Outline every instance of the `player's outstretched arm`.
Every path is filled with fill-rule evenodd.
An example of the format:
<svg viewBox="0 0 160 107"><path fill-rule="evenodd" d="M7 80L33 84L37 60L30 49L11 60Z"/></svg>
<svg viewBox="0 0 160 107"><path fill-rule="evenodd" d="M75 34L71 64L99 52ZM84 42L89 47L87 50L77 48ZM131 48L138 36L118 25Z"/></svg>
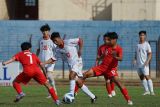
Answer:
<svg viewBox="0 0 160 107"><path fill-rule="evenodd" d="M6 61L2 62L3 67L4 66L15 61L15 59L17 58L13 57L12 58Z"/></svg>
<svg viewBox="0 0 160 107"><path fill-rule="evenodd" d="M42 66L47 64L51 64L55 63L56 59L54 58L50 58L50 59L40 64L42 65Z"/></svg>
<svg viewBox="0 0 160 107"><path fill-rule="evenodd" d="M80 58L82 54L83 44L83 39L81 38L79 38L79 46L78 55Z"/></svg>

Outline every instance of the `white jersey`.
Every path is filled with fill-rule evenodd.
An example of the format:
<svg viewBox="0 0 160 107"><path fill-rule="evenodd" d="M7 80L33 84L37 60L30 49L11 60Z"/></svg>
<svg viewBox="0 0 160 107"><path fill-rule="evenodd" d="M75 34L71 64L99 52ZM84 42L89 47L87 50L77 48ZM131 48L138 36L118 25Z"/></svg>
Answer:
<svg viewBox="0 0 160 107"><path fill-rule="evenodd" d="M51 39L46 40L42 39L41 39L39 43L40 48L40 52L39 56L42 62L43 60L43 62L46 61L51 58L55 56L55 50L56 46L52 41Z"/></svg>
<svg viewBox="0 0 160 107"><path fill-rule="evenodd" d="M77 49L76 46L77 46L79 42L79 38L74 38L76 39L72 39L64 40L64 47L62 48L57 47L56 50L56 59L60 58L66 62L67 62L69 66L70 66L77 62L78 58L79 58L78 55Z"/></svg>
<svg viewBox="0 0 160 107"><path fill-rule="evenodd" d="M148 57L148 53L149 53L153 52L151 50L150 44L147 42L142 43L144 44L138 44L136 48L136 52L137 66L139 68L143 68L145 63L146 62Z"/></svg>
<svg viewBox="0 0 160 107"><path fill-rule="evenodd" d="M72 39L64 40L64 47L62 48L57 47L56 50L56 59L60 59L59 58L66 62L67 64L68 62L69 69L77 73L78 76L83 76L82 73L82 68L83 64L82 62L82 58L79 58L76 46L79 44L79 38L74 38L76 39Z"/></svg>

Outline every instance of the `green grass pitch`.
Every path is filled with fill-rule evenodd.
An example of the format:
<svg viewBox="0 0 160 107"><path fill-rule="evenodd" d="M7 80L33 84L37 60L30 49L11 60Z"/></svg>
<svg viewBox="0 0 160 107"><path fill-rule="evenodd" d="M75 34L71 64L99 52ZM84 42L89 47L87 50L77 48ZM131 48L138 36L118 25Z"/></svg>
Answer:
<svg viewBox="0 0 160 107"><path fill-rule="evenodd" d="M12 87L0 87L0 107L52 107L56 106L51 99L46 99L45 97L47 96L47 92L45 88L41 86L25 86L24 88L23 86L23 90L27 95L18 103L13 103L16 93ZM112 98L108 98L106 93L105 86L89 86L90 90L99 97L96 103L95 104L91 104L90 102L90 98L86 96L83 92L80 91L76 97L76 99L74 103L72 104L64 104L60 106L63 107L128 107L127 103L126 102L118 89L116 87L116 91L117 95L116 96ZM155 89L156 96L142 96L143 90L143 88L141 87L127 87L134 103L133 107L160 107L160 90L157 86ZM68 92L68 87L70 86L58 86L57 88L60 99L62 99L63 95L67 92Z"/></svg>

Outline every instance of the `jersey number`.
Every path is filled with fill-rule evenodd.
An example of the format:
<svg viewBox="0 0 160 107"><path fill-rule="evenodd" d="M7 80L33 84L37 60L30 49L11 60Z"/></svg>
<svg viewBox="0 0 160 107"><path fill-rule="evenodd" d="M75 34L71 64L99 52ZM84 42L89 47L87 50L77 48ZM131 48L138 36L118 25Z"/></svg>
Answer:
<svg viewBox="0 0 160 107"><path fill-rule="evenodd" d="M28 54L27 56L29 57L30 63L30 64L34 64L33 63L32 55Z"/></svg>

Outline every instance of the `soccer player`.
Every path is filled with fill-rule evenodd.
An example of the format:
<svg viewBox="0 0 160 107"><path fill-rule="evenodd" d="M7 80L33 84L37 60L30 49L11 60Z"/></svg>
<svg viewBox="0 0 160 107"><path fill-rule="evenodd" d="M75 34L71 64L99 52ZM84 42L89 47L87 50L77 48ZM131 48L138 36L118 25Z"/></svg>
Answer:
<svg viewBox="0 0 160 107"><path fill-rule="evenodd" d="M108 33L104 34L103 37L104 44L102 44L98 49L98 51L96 61L96 65L98 66L100 62L100 60L99 60L101 56L105 53L105 48L107 44L108 46L110 42L109 39L110 39ZM116 95L114 88L114 85L115 87L113 80L112 82L109 78L105 78L106 82L106 89L108 93L108 97L111 98L111 97Z"/></svg>
<svg viewBox="0 0 160 107"><path fill-rule="evenodd" d="M18 75L13 82L13 86L16 91L17 91L18 95L17 95L15 100L13 101L15 102L19 102L25 95L22 90L21 87L20 83L27 84L32 78L40 84L45 86L48 90L48 91L52 97L56 105L60 105L61 104L59 100L58 101L58 97L55 92L54 88L51 87L51 86L44 75L41 71L41 70L42 69L45 73L45 70L41 64L40 60L38 58L35 54L30 52L31 48L31 44L27 42L25 42L21 44L21 47L22 51L13 56L10 60L3 62L2 65L4 66L15 61L19 61L22 64L23 68L23 72ZM40 66L41 68L40 70Z"/></svg>
<svg viewBox="0 0 160 107"><path fill-rule="evenodd" d="M38 50L37 48L37 54L40 58L42 62L46 61L51 58L55 56L55 51L56 45L51 41L50 36L50 28L48 24L44 24L46 25L41 26L40 31L42 32L43 36L40 40L38 44L39 48ZM47 64L46 66L45 64L46 74L46 75L48 79L50 84L55 90L56 92L55 82L53 76L53 72L55 64ZM51 98L50 94L47 98Z"/></svg>
<svg viewBox="0 0 160 107"><path fill-rule="evenodd" d="M106 77L104 78L108 78L113 81L114 81L114 82L118 87L121 91L121 92L126 100L128 104L129 105L133 105L133 102L131 100L127 90L121 83L118 77L117 69L118 65L118 61L122 61L122 49L117 43L118 36L115 32L112 32L108 33L110 40L110 45L106 45L105 53L101 56L102 62L100 65L93 67L87 71L83 74L83 79L79 79L78 82L80 84L79 86L80 88L83 84L83 81L87 78L91 77L102 76L102 75Z"/></svg>
<svg viewBox="0 0 160 107"><path fill-rule="evenodd" d="M146 40L146 31L140 31L139 34L139 44L137 44L136 49L135 59L134 63L137 64L138 72L138 74L139 76L145 91L143 94L144 95L155 95L153 88L153 83L151 79L151 77L149 71L149 64L151 60L152 56L152 53L150 45Z"/></svg>
<svg viewBox="0 0 160 107"><path fill-rule="evenodd" d="M83 76L81 67L79 59L81 59L82 50L83 46L83 40L81 38L77 38L65 40L63 40L58 32L53 32L51 36L51 40L57 45L56 52L56 58L52 58L49 60L45 62L44 63L44 64L53 63L59 58L63 60L68 63L69 69L70 73L69 71L70 88L70 92L74 97L74 91L76 83L76 76L79 76L77 77L82 78ZM94 103L96 101L97 97L83 84L81 87L82 91L86 94L91 98L91 103ZM76 46L78 46L78 52Z"/></svg>

